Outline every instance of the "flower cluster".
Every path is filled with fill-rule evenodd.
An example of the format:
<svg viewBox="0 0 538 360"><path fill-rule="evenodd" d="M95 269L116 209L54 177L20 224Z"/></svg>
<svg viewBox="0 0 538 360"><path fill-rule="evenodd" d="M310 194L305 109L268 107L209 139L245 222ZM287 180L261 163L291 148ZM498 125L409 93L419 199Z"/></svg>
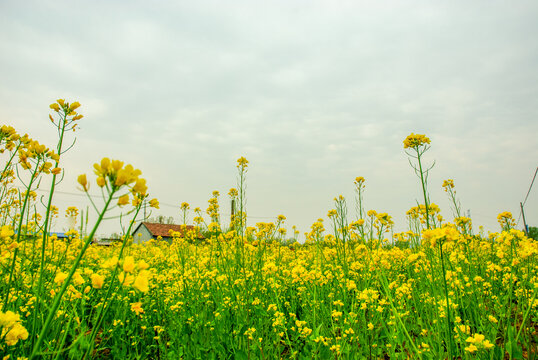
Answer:
<svg viewBox="0 0 538 360"><path fill-rule="evenodd" d="M443 187L445 192L447 192L450 190L448 189L453 189L455 187L454 182L452 179L446 179L448 180L444 180L442 187Z"/></svg>
<svg viewBox="0 0 538 360"><path fill-rule="evenodd" d="M412 133L403 141L404 147L404 149L411 148L415 148L415 149L427 144L430 144L430 139L424 135L422 134L416 134Z"/></svg>
<svg viewBox="0 0 538 360"><path fill-rule="evenodd" d="M56 112L60 117L60 121L55 120L53 116L49 114L49 118L53 124L60 128L68 128L74 131L76 130L76 121L82 119L84 116L74 111L80 107L80 103L77 101L70 103L66 102L65 99L59 99L54 103L50 104L50 108Z"/></svg>
<svg viewBox="0 0 538 360"><path fill-rule="evenodd" d="M512 214L511 212L503 212L499 214L498 213L497 219L499 224L503 230L508 230L516 226L515 220L513 219Z"/></svg>
<svg viewBox="0 0 538 360"><path fill-rule="evenodd" d="M20 315L16 314L11 311L4 312L0 311L0 329L1 327L0 339L3 339L8 346L12 346L16 345L19 340L26 340L28 337L28 332L21 323Z"/></svg>
<svg viewBox="0 0 538 360"><path fill-rule="evenodd" d="M141 171L128 164L124 166L124 162L117 160L111 160L105 157L99 163L94 163L94 172L97 176L96 182L99 187L106 188L109 193L115 193L125 186L128 188L133 198L132 201L133 206L139 206L142 200L146 198L147 192L146 180L140 177ZM78 176L78 183L82 186L82 190L86 192L90 189L86 174L83 174ZM126 205L130 202L129 194L124 194L118 197L117 205L122 206ZM159 206L157 199L151 199L148 204L152 207L158 208Z"/></svg>
<svg viewBox="0 0 538 360"><path fill-rule="evenodd" d="M237 161L237 167L240 169L245 170L248 166L248 160L244 157L240 157Z"/></svg>
<svg viewBox="0 0 538 360"><path fill-rule="evenodd" d="M494 345L488 340L486 340L484 335L476 333L474 336L471 336L466 339L466 342L470 344L464 349L468 352L473 353L479 350L479 349L483 349L488 350L494 347Z"/></svg>
<svg viewBox="0 0 538 360"><path fill-rule="evenodd" d="M423 244L427 245L434 248L437 244L442 244L446 242L448 243L452 242L456 242L461 239L461 235L456 229L451 226L445 226L441 228L428 229L424 230L422 234Z"/></svg>

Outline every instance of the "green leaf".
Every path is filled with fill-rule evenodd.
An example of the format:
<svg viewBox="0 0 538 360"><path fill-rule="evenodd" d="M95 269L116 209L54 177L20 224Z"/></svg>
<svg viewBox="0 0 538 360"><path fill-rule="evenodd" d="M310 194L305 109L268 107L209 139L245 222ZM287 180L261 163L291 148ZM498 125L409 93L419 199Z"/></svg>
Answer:
<svg viewBox="0 0 538 360"><path fill-rule="evenodd" d="M238 349L240 350L236 350L234 358L237 360L247 360L248 358L248 357L244 350Z"/></svg>

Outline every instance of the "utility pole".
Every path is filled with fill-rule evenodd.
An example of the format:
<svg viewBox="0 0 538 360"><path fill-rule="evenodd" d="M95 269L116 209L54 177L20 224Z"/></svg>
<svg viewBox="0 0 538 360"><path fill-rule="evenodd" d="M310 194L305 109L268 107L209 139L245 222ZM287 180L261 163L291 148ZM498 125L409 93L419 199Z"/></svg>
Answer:
<svg viewBox="0 0 538 360"><path fill-rule="evenodd" d="M522 202L520 202L521 211L523 219L524 225L524 231L526 236L528 236L528 226L526 222L523 206Z"/></svg>

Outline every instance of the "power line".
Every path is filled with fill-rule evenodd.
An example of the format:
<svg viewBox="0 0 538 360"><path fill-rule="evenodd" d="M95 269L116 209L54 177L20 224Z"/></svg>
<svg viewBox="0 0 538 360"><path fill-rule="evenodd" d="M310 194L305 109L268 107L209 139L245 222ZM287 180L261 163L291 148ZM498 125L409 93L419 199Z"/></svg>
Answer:
<svg viewBox="0 0 538 360"><path fill-rule="evenodd" d="M55 190L54 194L60 194L73 196L86 197L88 196L92 198L103 198L100 196L96 195L84 194L68 192ZM181 207L180 205L176 205L165 203L159 201L159 206L165 206L171 208L180 209ZM247 218L256 219L272 219L276 218L275 216L271 217L257 216L251 216L247 215ZM36 191L49 193L48 192L50 191L41 189L36 189ZM232 214L219 214L222 216L229 216ZM15 186L20 189L24 189L26 188L19 186ZM149 200L144 200L149 204Z"/></svg>
<svg viewBox="0 0 538 360"><path fill-rule="evenodd" d="M522 215L522 209L525 204L527 200L531 190L536 177L538 172L538 167L537 167L534 174L533 178L530 185L524 201L523 202L521 207L519 216L518 217L517 224L518 226Z"/></svg>
<svg viewBox="0 0 538 360"><path fill-rule="evenodd" d="M533 177L533 179L530 185L529 189L527 193L524 202L523 200L523 204L524 206L526 202L532 187L538 172L538 167L537 167Z"/></svg>

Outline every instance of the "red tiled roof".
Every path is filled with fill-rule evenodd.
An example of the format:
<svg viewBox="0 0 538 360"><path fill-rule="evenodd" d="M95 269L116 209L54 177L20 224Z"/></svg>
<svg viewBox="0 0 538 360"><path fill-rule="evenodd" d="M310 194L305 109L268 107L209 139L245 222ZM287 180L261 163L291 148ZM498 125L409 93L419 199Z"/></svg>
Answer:
<svg viewBox="0 0 538 360"><path fill-rule="evenodd" d="M171 231L180 233L182 237L186 236L185 235L183 230L185 227L186 231L193 231L195 227L191 225L187 225L163 224L157 223L143 222L142 224L149 230L151 234L155 237L161 236L163 238L171 237L170 233ZM198 234L198 238L204 237L200 234Z"/></svg>

